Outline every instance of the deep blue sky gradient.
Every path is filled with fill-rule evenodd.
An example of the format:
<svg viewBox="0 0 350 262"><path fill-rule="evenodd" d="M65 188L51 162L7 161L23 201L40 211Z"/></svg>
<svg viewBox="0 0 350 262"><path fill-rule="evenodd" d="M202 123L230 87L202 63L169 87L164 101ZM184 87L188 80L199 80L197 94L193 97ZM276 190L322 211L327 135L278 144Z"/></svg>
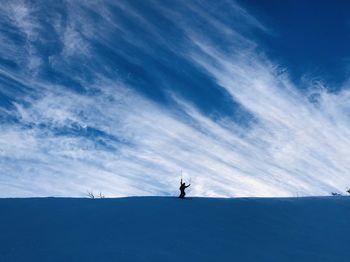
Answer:
<svg viewBox="0 0 350 262"><path fill-rule="evenodd" d="M350 8L350 2L341 0L333 1L316 0L304 1L283 1L273 0L269 1L249 0L240 0L239 2L256 16L262 22L273 31L271 34L258 34L262 45L262 49L269 57L288 69L295 82L302 83L303 77L313 78L326 83L329 90L334 91L339 90L344 82L348 81L350 50L350 20L349 16Z"/></svg>

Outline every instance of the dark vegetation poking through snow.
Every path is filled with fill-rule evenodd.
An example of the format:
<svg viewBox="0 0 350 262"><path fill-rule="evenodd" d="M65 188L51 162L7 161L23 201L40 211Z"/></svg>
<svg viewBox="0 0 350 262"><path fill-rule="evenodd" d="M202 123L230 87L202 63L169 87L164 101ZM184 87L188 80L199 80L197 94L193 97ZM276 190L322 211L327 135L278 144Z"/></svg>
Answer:
<svg viewBox="0 0 350 262"><path fill-rule="evenodd" d="M54 198L32 199L0 199L0 262L36 262L101 261L105 262L114 261L122 262L145 261L216 261L221 262L228 261L253 262L323 261L346 262L350 261L350 198L342 197L263 199L250 198L230 199L193 198L186 200L167 197L137 197L116 199L84 199Z"/></svg>

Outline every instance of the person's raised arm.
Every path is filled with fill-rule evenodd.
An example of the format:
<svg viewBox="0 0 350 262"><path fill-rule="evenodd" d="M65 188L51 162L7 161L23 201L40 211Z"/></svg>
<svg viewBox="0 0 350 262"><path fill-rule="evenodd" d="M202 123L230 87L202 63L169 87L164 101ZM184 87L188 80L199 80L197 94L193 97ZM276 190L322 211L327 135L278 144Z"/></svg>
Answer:
<svg viewBox="0 0 350 262"><path fill-rule="evenodd" d="M186 186L186 188L190 186L192 184L190 184Z"/></svg>

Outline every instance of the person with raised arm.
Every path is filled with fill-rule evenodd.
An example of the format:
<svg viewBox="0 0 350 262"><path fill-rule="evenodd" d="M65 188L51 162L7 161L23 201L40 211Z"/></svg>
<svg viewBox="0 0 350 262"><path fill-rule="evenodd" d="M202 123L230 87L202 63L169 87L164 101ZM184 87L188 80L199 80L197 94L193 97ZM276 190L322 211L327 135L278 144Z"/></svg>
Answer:
<svg viewBox="0 0 350 262"><path fill-rule="evenodd" d="M185 182L182 181L182 177L181 179L180 184L179 190L180 188L180 193L179 198L183 198L181 199L185 198L186 192L185 194L185 189L191 185L191 184L186 185Z"/></svg>

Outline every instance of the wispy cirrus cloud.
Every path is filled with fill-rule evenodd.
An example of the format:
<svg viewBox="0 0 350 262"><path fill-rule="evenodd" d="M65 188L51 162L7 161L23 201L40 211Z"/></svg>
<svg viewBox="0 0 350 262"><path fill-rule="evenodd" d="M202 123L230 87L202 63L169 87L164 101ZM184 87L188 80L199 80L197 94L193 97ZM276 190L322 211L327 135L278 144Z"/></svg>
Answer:
<svg viewBox="0 0 350 262"><path fill-rule="evenodd" d="M250 28L268 32L266 28L246 11L234 3L220 2L226 9L222 16L216 17L215 4L179 1L175 9L170 3L154 1L136 6L127 1L116 3L111 1L78 3L63 1L43 13L44 19L39 14L19 16L19 20L3 18L5 26L16 26L28 36L37 34L28 38L36 52L25 52L28 44L17 42L8 34L0 49L8 48L7 42L15 41L17 50L25 55L24 59L40 59L45 62L37 65L38 74L30 75L25 68L17 71L2 64L0 73L2 77L21 84L26 92L21 91L8 81L1 84L0 91L12 99L12 108L0 112L15 121L2 121L0 128L0 196L80 196L91 190L102 191L108 196L149 195L165 195L176 194L180 170L184 171L185 179L192 179L191 194L201 196L287 196L321 194L343 190L348 179L347 171L350 167L347 157L350 140L348 118L349 92L345 89L338 93L329 93L319 85L302 92L288 80L287 70L283 70L256 51L256 43L244 33ZM4 10L21 10L28 15L28 1L3 6ZM231 115L221 108L235 107L237 114ZM17 62L18 52L12 52L8 57ZM209 93L198 103L196 97L206 92ZM40 2L33 9L43 10ZM165 101L152 93L166 97Z"/></svg>

